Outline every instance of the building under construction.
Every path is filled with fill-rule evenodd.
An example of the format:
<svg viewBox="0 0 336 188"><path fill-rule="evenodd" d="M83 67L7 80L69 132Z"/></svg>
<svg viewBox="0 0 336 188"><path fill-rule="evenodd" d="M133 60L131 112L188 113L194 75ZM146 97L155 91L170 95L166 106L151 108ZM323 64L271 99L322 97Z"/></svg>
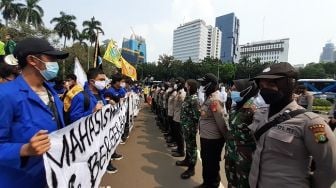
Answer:
<svg viewBox="0 0 336 188"><path fill-rule="evenodd" d="M132 34L130 38L124 38L123 40L121 53L123 58L129 62L130 63L134 64L141 63L145 63L147 62L146 55L146 43L144 38L140 36L133 34Z"/></svg>

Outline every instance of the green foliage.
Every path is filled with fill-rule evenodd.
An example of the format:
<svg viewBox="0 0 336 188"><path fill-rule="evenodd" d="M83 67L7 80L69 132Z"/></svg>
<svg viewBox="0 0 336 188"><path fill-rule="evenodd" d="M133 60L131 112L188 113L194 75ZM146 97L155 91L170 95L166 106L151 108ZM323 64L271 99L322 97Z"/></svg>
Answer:
<svg viewBox="0 0 336 188"><path fill-rule="evenodd" d="M21 7L25 6L24 5L20 3L15 3L15 0L1 0L0 3L0 10L5 21L6 26L8 26L9 21L11 21L15 20L20 13Z"/></svg>
<svg viewBox="0 0 336 188"><path fill-rule="evenodd" d="M86 21L83 22L83 26L84 28L83 33L85 33L88 37L92 47L92 43L95 42L97 36L97 32L102 32L100 33L104 34L104 32L102 28L101 27L102 23L94 18L96 17L92 17L90 20Z"/></svg>
<svg viewBox="0 0 336 188"><path fill-rule="evenodd" d="M76 28L77 26L75 22L76 18L74 15L68 15L62 11L60 13L61 16L60 17L56 17L51 20L50 23L56 23L54 30L58 35L60 38L63 37L64 37L64 49L66 46L66 41L68 38L68 40L72 38L73 39L75 39L77 35L77 31L78 32Z"/></svg>
<svg viewBox="0 0 336 188"><path fill-rule="evenodd" d="M323 99L315 98L313 104L313 106L322 106L327 107L332 105L331 102L325 99Z"/></svg>
<svg viewBox="0 0 336 188"><path fill-rule="evenodd" d="M239 62L236 66L235 79L239 79L252 78L256 76L260 73L266 68L270 66L273 62L263 63L261 63L259 58L255 58L253 61L249 60L249 57L243 57Z"/></svg>
<svg viewBox="0 0 336 188"><path fill-rule="evenodd" d="M328 74L327 76L325 69L326 71L328 68L324 66L323 67L323 63L310 63L304 68L299 69L299 78L306 79L321 79L328 78Z"/></svg>
<svg viewBox="0 0 336 188"><path fill-rule="evenodd" d="M35 37L47 39L51 42L54 43L58 43L58 41L53 41L53 37L52 35L53 33L54 32L43 26L36 28L32 27L29 25L24 23L16 22L10 22L8 27L1 27L0 30L0 40L2 40L3 41L6 34L10 33L15 41L19 41L25 38L30 37Z"/></svg>
<svg viewBox="0 0 336 188"><path fill-rule="evenodd" d="M313 106L312 110L314 111L325 112L329 112L331 110L331 106Z"/></svg>
<svg viewBox="0 0 336 188"><path fill-rule="evenodd" d="M234 75L235 69L235 65L228 63L221 63L221 61L217 59L205 58L202 62L198 63L192 62L190 59L183 63L182 61L175 60L173 56L164 55L160 55L159 60L157 65L148 63L149 64L141 64L137 65L138 78L142 78L149 77L153 76L155 80L168 80L180 76L187 79L192 78L190 79L195 79L199 78L207 73L212 73L216 75L219 73L219 77L221 81L232 80Z"/></svg>
<svg viewBox="0 0 336 188"><path fill-rule="evenodd" d="M33 26L37 28L38 27L42 26L43 24L42 18L44 14L44 12L41 6L40 6L37 4L41 1L39 0L26 0L26 4L20 7L18 18L19 21Z"/></svg>

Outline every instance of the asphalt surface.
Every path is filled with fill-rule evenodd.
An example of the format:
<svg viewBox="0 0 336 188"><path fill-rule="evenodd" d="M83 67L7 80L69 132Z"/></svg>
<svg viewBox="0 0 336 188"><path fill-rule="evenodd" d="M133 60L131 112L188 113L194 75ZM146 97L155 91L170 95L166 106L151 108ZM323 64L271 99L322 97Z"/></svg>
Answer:
<svg viewBox="0 0 336 188"><path fill-rule="evenodd" d="M175 166L176 160L181 160L184 158L175 158L170 155L171 148L167 147L163 138L162 134L157 126L156 127L155 115L151 112L149 107L145 105L135 120L135 124L125 145L119 145L116 151L125 157L121 160L112 162L118 168L118 172L114 174L105 174L100 186L102 188L173 188L189 188L202 184L202 174L201 161L199 157L196 167L195 174L190 180L182 180L179 175L187 169L184 167L179 167ZM226 187L227 185L224 169L224 160L221 163L221 172L222 181L221 187ZM199 149L199 136L197 139ZM336 183L331 187L336 188ZM321 116L327 119L327 116Z"/></svg>
<svg viewBox="0 0 336 188"><path fill-rule="evenodd" d="M187 180L182 180L179 175L186 170L186 167L179 167L175 166L176 160L181 160L184 158L175 158L170 155L170 148L167 147L163 138L162 134L156 125L155 116L150 110L146 105L140 112L138 116L135 120L135 125L125 145L119 145L117 149L118 153L125 157L121 160L112 162L118 168L118 172L114 174L105 174L101 183L100 187L127 188L189 188L202 184L202 171L200 158L198 160L195 172L195 176ZM222 187L226 187L226 180L224 172L224 164L222 160L221 167Z"/></svg>

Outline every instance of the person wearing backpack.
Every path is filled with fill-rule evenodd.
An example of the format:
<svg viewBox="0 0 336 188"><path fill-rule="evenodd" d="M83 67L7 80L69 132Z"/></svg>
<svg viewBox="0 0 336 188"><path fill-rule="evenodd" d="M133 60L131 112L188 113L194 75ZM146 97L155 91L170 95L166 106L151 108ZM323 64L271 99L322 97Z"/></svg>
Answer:
<svg viewBox="0 0 336 188"><path fill-rule="evenodd" d="M103 95L106 85L106 76L102 70L96 68L92 68L88 70L87 75L88 80L85 84L84 88L84 92L79 92L72 98L69 111L70 123L72 123L83 117L85 117L101 109L106 102ZM86 110L85 108L85 99L86 94L88 95L90 100L89 106ZM102 102L97 102L100 101Z"/></svg>
<svg viewBox="0 0 336 188"><path fill-rule="evenodd" d="M331 130L322 117L312 112L308 112L293 99L293 95L298 75L298 72L288 63L274 63L255 78L254 78L260 90L260 94L266 103L270 105L269 108L257 109L254 115L254 119L252 123L249 127L251 129L256 141L256 149L253 154L253 160L249 177L249 183L251 188L267 188L271 187L302 188L308 188L313 187L324 188L331 187L332 183L336 180L336 138ZM316 169L310 173L311 157L316 162Z"/></svg>
<svg viewBox="0 0 336 188"><path fill-rule="evenodd" d="M77 76L73 74L70 74L66 76L65 83L66 91L63 98L64 106L64 118L66 125L70 124L71 123L70 116L70 108L72 100L78 93L82 93L84 97L84 102L83 100L84 106L84 111L86 111L89 109L90 103L90 98L86 91L84 91L83 87L77 83Z"/></svg>

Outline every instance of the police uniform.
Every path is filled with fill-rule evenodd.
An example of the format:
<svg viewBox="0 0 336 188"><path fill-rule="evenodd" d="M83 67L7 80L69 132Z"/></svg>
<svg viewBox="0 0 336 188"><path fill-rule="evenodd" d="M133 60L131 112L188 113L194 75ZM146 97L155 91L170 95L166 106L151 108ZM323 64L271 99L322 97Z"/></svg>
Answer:
<svg viewBox="0 0 336 188"><path fill-rule="evenodd" d="M175 98L177 94L177 91L172 91L172 92L168 97L168 118L169 136L171 136L171 140L169 141L174 141L174 142L176 141L174 131L173 122L174 108L174 104Z"/></svg>
<svg viewBox="0 0 336 188"><path fill-rule="evenodd" d="M249 181L252 188L258 187L263 188L273 187L277 185L288 188L295 187L329 187L336 180L336 138L330 128L320 116L311 112L306 112L279 124L262 135L257 143L257 147L253 156L253 161ZM256 131L266 123L287 110L292 111L302 108L294 100L280 112L268 119L268 109L262 109L256 112L253 123L249 126L252 131ZM310 181L309 164L310 166L310 156L312 156L316 163L316 169L312 177L312 181Z"/></svg>
<svg viewBox="0 0 336 188"><path fill-rule="evenodd" d="M329 188L336 179L336 139L333 133L322 117L312 112L304 112L275 124L264 132L261 136L257 136L256 149L253 155L253 160L249 178L250 188L268 188L272 187L297 188L297 187L304 188L314 187L321 188ZM270 109L272 105L268 108L260 108L255 112L253 122L249 127L253 133L257 133L267 123L272 121L280 115L285 113L289 113L303 108L298 105L296 101L292 101L284 107L280 111L269 117ZM277 63L266 69L258 76L254 79L265 79L294 78L297 73L295 69L288 63ZM311 158L316 162L316 168L311 174L310 170ZM262 93L263 87L260 92L266 102L270 100L269 96L264 97Z"/></svg>
<svg viewBox="0 0 336 188"><path fill-rule="evenodd" d="M182 104L186 96L186 91L185 93L184 89L180 89L177 94L174 100L174 115L173 113L174 129L177 131L174 131L177 144L177 149L179 154L183 154L184 156L184 144L182 128L180 122L181 124L181 112Z"/></svg>
<svg viewBox="0 0 336 188"><path fill-rule="evenodd" d="M219 174L222 149L225 141L224 137L227 132L227 114L225 109L224 104L221 100L219 91L216 91L209 96L205 101L201 107L200 126L201 153L202 163L203 171L202 169L203 181L203 185L210 187L218 187L221 179Z"/></svg>

